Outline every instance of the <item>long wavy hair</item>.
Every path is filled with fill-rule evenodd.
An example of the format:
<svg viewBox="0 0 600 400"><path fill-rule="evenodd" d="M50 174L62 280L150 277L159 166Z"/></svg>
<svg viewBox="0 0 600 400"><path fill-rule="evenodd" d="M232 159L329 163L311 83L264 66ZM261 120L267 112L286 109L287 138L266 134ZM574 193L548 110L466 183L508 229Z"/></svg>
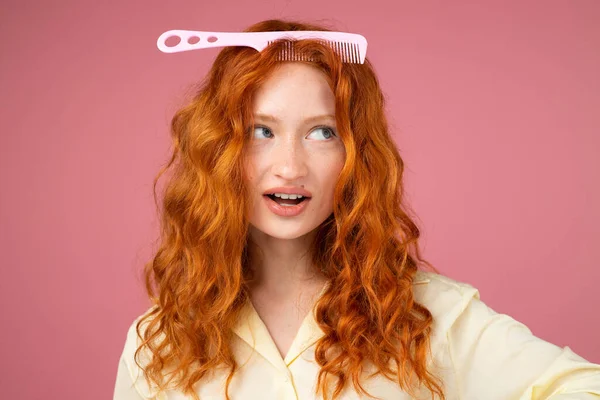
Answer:
<svg viewBox="0 0 600 400"><path fill-rule="evenodd" d="M161 231L158 251L144 269L145 287L154 306L137 322L136 331L142 342L135 352L136 363L144 372L146 379L162 389L171 383L199 400L194 386L218 366L228 369L225 396L229 400L229 384L238 367L229 343L235 323L245 302L249 300L248 282L253 275L248 250L248 212L252 198L244 170L244 154L253 122L253 95L273 70L282 64L278 57L287 40L281 39L260 52L248 47L227 47L221 50L205 79L201 81L191 101L176 112L171 123L173 154L154 180L154 199L161 216ZM414 396L416 386L423 386L444 400L442 383L427 367L430 351L431 313L413 299L412 282L420 264L436 269L420 257L418 242L420 231L411 218L403 193L403 161L390 135L384 111L384 98L372 65L367 58L364 64L343 63L330 47L314 39L293 42L297 54L304 54L305 63L323 72L335 96L336 126L346 150L346 160L335 187L333 212L319 227L310 248L311 261L329 281L328 287L315 306L316 321L325 334L316 344L315 358L320 367L315 393L329 399L331 378L336 379L332 399L338 398L348 383L352 383L357 392L370 396L361 384L364 362L370 362L383 375ZM253 25L245 31L331 30L322 26L281 20L268 20ZM157 182L166 172L171 172L160 202L156 199ZM146 347L152 355L148 364L139 364L138 355Z"/></svg>

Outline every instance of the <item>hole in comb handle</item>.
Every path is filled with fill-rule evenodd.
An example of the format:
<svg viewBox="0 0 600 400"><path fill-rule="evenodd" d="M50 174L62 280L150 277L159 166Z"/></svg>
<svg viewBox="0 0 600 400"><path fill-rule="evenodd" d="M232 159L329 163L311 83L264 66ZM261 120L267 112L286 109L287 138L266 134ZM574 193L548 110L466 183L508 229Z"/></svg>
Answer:
<svg viewBox="0 0 600 400"><path fill-rule="evenodd" d="M174 47L178 45L181 41L181 37L174 35L172 36L170 36L165 40L164 44L169 47Z"/></svg>

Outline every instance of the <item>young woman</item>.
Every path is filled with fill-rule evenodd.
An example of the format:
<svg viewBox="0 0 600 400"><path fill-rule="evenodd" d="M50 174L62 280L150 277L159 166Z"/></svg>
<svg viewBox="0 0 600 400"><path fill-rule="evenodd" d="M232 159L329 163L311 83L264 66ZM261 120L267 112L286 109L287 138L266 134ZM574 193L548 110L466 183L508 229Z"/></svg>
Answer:
<svg viewBox="0 0 600 400"><path fill-rule="evenodd" d="M131 324L118 369L114 399L354 399L374 397L381 399L600 399L600 366L588 362L566 347L561 348L534 336L526 326L485 306L474 287L446 278L420 257L418 243L419 233L403 197L403 162L389 134L384 113L384 100L371 64L342 64L333 51L315 41L296 42L296 52L312 57L312 61L278 61L280 42L259 53L248 47L223 48L194 100L176 114L172 122L174 153L167 167L173 169L162 200L162 245L146 268L146 287L153 306ZM325 30L317 26L279 21L266 21L253 26L247 31Z"/></svg>

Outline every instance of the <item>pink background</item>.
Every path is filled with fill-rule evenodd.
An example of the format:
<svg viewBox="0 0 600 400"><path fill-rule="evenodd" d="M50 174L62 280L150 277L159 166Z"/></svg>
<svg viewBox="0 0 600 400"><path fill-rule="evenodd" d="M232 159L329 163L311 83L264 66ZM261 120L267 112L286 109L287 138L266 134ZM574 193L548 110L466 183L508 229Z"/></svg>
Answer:
<svg viewBox="0 0 600 400"><path fill-rule="evenodd" d="M388 100L388 110L395 138L407 165L407 190L423 230L424 256L449 277L475 285L488 305L527 324L536 335L561 346L567 345L590 361L600 362L598 282L600 278L600 191L598 187L600 167L600 3L594 0L565 1L431 2L369 0L365 2L306 0L138 2L15 2L3 2L0 14L1 51L0 76L2 134L0 169L2 188L0 200L2 368L2 398L13 399L111 399L118 360L129 324L148 307L138 272L152 254L157 227L151 189L152 179L169 153L168 123L193 83L203 77L219 49L163 55L154 44L161 33L170 29L237 31L266 18L297 18L330 23L334 29L362 33L369 41L368 57L375 67Z"/></svg>

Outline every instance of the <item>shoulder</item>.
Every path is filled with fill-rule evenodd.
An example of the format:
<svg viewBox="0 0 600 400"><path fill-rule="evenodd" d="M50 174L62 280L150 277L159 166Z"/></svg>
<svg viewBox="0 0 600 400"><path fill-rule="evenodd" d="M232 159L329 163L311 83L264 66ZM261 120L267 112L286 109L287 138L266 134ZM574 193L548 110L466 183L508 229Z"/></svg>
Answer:
<svg viewBox="0 0 600 400"><path fill-rule="evenodd" d="M157 395L156 391L148 385L144 377L143 371L140 365L143 367L149 363L151 359L151 354L148 348L145 346L140 350L136 357L136 352L143 342L142 338L152 317L144 318L150 315L156 306L152 306L134 319L127 328L124 347L121 355L121 359L125 366L133 384L138 392L145 398L152 398Z"/></svg>
<svg viewBox="0 0 600 400"><path fill-rule="evenodd" d="M125 348L133 348L137 349L143 342L142 338L145 332L152 317L148 318L145 317L149 317L157 306L152 306L136 317L130 324L127 329Z"/></svg>
<svg viewBox="0 0 600 400"><path fill-rule="evenodd" d="M414 300L428 309L432 314L437 330L447 331L458 318L465 310L473 300L480 300L480 295L478 289L467 283L457 281L446 276L427 271L423 271L419 270L415 276L413 283L413 290Z"/></svg>

